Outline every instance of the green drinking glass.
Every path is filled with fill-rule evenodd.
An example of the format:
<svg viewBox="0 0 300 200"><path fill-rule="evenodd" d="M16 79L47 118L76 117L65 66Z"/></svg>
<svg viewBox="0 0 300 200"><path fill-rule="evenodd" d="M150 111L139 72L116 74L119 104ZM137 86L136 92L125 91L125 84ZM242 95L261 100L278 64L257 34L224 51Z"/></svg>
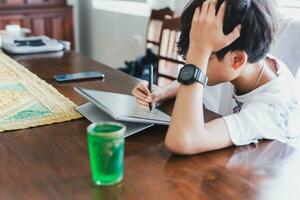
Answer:
<svg viewBox="0 0 300 200"><path fill-rule="evenodd" d="M109 122L92 123L87 129L88 133L88 144L91 168L93 183L97 186L101 185L105 186L112 185L116 184L122 181L123 177L123 171L124 149L124 136L126 129L124 125L117 123Z"/></svg>

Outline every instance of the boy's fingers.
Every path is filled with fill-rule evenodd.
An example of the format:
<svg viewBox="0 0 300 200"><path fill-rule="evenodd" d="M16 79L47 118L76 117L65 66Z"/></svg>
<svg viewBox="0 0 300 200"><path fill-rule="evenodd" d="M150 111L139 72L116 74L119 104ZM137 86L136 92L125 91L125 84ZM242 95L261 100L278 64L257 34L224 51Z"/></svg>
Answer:
<svg viewBox="0 0 300 200"><path fill-rule="evenodd" d="M206 0L202 5L200 13L200 17L201 19L205 19L208 11L210 0Z"/></svg>
<svg viewBox="0 0 300 200"><path fill-rule="evenodd" d="M132 94L137 97L144 98L148 97L147 96L145 93L145 92L139 90L141 89L137 88L140 86L136 86L132 91Z"/></svg>
<svg viewBox="0 0 300 200"><path fill-rule="evenodd" d="M148 89L147 91L145 88L137 88L137 93L140 93L144 95L145 97L146 98L149 94L150 93Z"/></svg>
<svg viewBox="0 0 300 200"><path fill-rule="evenodd" d="M236 26L232 32L225 36L224 43L225 47L229 45L234 42L234 41L240 37L241 27L241 25L237 25L239 26Z"/></svg>
<svg viewBox="0 0 300 200"><path fill-rule="evenodd" d="M148 103L142 100L138 99L137 98L137 103L140 105L144 106L148 106Z"/></svg>
<svg viewBox="0 0 300 200"><path fill-rule="evenodd" d="M142 83L138 85L137 88L137 89L143 93L147 96L151 94L148 88L148 83Z"/></svg>
<svg viewBox="0 0 300 200"><path fill-rule="evenodd" d="M148 82L144 81L143 81L139 83L138 86L139 87L148 88Z"/></svg>
<svg viewBox="0 0 300 200"><path fill-rule="evenodd" d="M221 5L218 12L217 16L218 20L220 20L222 23L223 24L225 13L226 5L225 0Z"/></svg>
<svg viewBox="0 0 300 200"><path fill-rule="evenodd" d="M208 13L210 17L215 17L216 15L216 2L212 1L209 3Z"/></svg>
<svg viewBox="0 0 300 200"><path fill-rule="evenodd" d="M160 95L158 91L154 91L153 93L146 98L146 101L150 103L153 102L159 101L160 99Z"/></svg>
<svg viewBox="0 0 300 200"><path fill-rule="evenodd" d="M200 9L201 8L197 7L194 13L193 20L194 22L198 21L200 13Z"/></svg>
<svg viewBox="0 0 300 200"><path fill-rule="evenodd" d="M152 95L149 95L145 100L146 102L151 103L155 100L154 99L153 100Z"/></svg>
<svg viewBox="0 0 300 200"><path fill-rule="evenodd" d="M134 92L133 95L137 98L143 100L144 100L148 97L147 96L139 92Z"/></svg>

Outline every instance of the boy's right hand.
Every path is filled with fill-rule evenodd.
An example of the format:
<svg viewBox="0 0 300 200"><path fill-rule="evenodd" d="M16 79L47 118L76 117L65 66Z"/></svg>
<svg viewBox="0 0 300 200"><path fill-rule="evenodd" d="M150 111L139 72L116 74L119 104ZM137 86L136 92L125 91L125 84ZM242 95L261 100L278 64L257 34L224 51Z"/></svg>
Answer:
<svg viewBox="0 0 300 200"><path fill-rule="evenodd" d="M148 88L148 82L146 81L142 81L136 85L132 91L132 93L137 99L138 104L142 105L143 106L148 106L151 102L153 105L154 108L156 104L157 105L158 102L162 100L162 89L155 85L153 85L152 90L153 90L151 94Z"/></svg>

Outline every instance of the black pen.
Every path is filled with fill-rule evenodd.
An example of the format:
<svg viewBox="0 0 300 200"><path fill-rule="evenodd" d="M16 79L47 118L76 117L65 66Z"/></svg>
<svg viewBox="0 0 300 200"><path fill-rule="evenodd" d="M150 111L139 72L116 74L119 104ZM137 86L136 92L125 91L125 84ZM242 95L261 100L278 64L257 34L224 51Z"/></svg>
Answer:
<svg viewBox="0 0 300 200"><path fill-rule="evenodd" d="M152 92L153 78L153 65L150 65L149 70L149 77L148 88L151 94ZM151 112L153 107L152 103L149 103L149 108Z"/></svg>

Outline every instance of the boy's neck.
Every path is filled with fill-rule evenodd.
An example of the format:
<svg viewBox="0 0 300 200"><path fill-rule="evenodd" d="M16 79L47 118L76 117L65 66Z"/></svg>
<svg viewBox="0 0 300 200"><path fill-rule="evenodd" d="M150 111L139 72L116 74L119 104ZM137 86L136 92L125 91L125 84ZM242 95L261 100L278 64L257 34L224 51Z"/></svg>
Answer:
<svg viewBox="0 0 300 200"><path fill-rule="evenodd" d="M239 77L232 81L231 82L234 86L238 95L241 95L246 94L265 84L269 82L277 77L276 72L277 70L275 61L267 58L265 60L252 64L247 64L244 68ZM255 85L258 80L258 82L256 86Z"/></svg>

